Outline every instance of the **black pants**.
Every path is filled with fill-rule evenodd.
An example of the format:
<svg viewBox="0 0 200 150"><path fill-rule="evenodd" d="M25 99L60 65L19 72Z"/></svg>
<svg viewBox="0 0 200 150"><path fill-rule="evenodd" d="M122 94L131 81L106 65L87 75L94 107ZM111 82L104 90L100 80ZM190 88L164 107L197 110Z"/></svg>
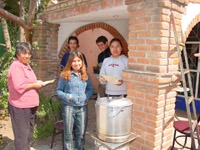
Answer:
<svg viewBox="0 0 200 150"><path fill-rule="evenodd" d="M8 109L11 116L11 119L13 131L15 139L15 150L30 150L30 143L32 139L34 128L35 117L36 107L32 108L17 108L13 106L9 103L8 104Z"/></svg>

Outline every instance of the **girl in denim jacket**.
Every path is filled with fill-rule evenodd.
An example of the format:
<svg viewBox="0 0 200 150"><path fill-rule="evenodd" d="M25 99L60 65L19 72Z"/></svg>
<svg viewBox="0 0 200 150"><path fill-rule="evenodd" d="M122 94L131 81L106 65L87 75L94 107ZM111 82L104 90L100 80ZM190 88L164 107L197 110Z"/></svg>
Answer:
<svg viewBox="0 0 200 150"><path fill-rule="evenodd" d="M72 52L69 58L66 66L61 73L56 92L59 97L63 100L63 110L64 132L64 150L73 150L73 138L72 133L74 124L76 125L75 146L75 150L82 150L84 147L84 135L86 127L87 115L87 100L90 99L93 93L93 88L90 76L87 74L83 56L80 52Z"/></svg>

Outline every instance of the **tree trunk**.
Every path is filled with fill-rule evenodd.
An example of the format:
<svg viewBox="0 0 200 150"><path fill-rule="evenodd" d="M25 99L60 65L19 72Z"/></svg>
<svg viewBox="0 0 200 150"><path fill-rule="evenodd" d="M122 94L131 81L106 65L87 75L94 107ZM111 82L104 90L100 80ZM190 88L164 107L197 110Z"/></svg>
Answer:
<svg viewBox="0 0 200 150"><path fill-rule="evenodd" d="M25 1L24 0L20 0L20 19L24 20L24 15L25 11L24 4ZM19 26L19 38L20 42L25 42L25 35L23 27Z"/></svg>
<svg viewBox="0 0 200 150"><path fill-rule="evenodd" d="M25 29L25 33L26 39L28 42L32 43L32 38L30 34L32 31L32 27L34 19L35 12L36 6L36 4L37 0L30 0L29 10L27 24L29 28L27 29Z"/></svg>
<svg viewBox="0 0 200 150"><path fill-rule="evenodd" d="M31 29L33 24L34 18L35 13L36 5L37 0L30 0L29 10L27 24L30 29Z"/></svg>
<svg viewBox="0 0 200 150"><path fill-rule="evenodd" d="M3 18L1 18L1 23L3 31L5 41L6 49L7 51L11 51L11 44L8 30L7 25L7 23L5 19Z"/></svg>
<svg viewBox="0 0 200 150"><path fill-rule="evenodd" d="M27 42L31 42L31 38L30 33L32 28L35 12L36 4L36 0L30 0L29 11L28 20L26 25L26 22L20 18L16 16L1 8L0 9L0 17L2 17L11 21L23 27L25 31L25 35L26 39Z"/></svg>
<svg viewBox="0 0 200 150"><path fill-rule="evenodd" d="M5 19L1 17L1 23L4 36L5 43L6 49L7 51L11 51L11 45L8 29L6 19ZM0 0L0 8L3 8L3 4L2 0Z"/></svg>

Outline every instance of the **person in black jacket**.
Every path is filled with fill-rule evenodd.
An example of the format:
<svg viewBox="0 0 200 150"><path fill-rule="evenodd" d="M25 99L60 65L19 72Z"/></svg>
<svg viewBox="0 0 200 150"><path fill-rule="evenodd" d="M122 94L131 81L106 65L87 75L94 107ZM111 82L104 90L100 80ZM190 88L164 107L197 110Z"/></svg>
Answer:
<svg viewBox="0 0 200 150"><path fill-rule="evenodd" d="M102 64L104 59L108 57L110 57L111 53L110 54L110 49L108 45L108 39L104 36L100 36L96 39L96 43L98 47L101 52L98 56L98 65L100 68ZM100 82L98 88L98 92L100 96L100 97L104 97L105 95L105 86L100 84Z"/></svg>
<svg viewBox="0 0 200 150"><path fill-rule="evenodd" d="M100 67L102 63L105 58L110 57L111 53L110 54L110 49L108 45L108 41L106 37L105 36L101 36L97 38L96 43L98 47L101 52L98 56L98 65L100 65Z"/></svg>

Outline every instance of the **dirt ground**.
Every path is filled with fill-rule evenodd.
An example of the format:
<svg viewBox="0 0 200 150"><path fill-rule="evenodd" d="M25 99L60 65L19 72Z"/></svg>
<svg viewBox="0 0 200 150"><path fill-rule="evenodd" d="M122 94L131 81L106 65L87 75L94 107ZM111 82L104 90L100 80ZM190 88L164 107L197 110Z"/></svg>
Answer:
<svg viewBox="0 0 200 150"><path fill-rule="evenodd" d="M0 135L1 133L4 137L3 144L0 144L0 150L14 150L14 139L11 122L10 117L7 117L4 119L2 121L0 117ZM62 150L61 143L61 137L57 137L55 141L53 149L50 149L51 136L43 140L35 141L34 142L31 150ZM88 108L88 125L86 131L94 131L96 127L96 123L95 108L95 101L93 100L91 101L89 101ZM92 150L96 149L93 147L95 147L93 139L88 135L86 135L85 146L85 150ZM187 118L186 115L187 115L186 112L180 111L177 110L176 112L177 116L178 116L183 120ZM175 145L174 150L178 150L181 149L180 146L175 143ZM180 138L181 141L179 142L183 143L184 142L184 138ZM190 138L187 143L187 146L190 146Z"/></svg>
<svg viewBox="0 0 200 150"><path fill-rule="evenodd" d="M0 121L0 134L4 135L3 136L3 144L0 144L0 149L2 149L9 143L13 142L14 138L13 132L12 130L12 126L10 117L6 117L5 119L1 120Z"/></svg>
<svg viewBox="0 0 200 150"><path fill-rule="evenodd" d="M10 117L6 117L5 119L1 120L0 121L0 134L4 135L3 144L0 144L0 150L14 150L14 136L13 134L11 121ZM31 148L31 150L58 150L62 150L61 136L56 136L56 137L53 148L51 149L50 149L50 145L52 138L52 136L50 136L42 140L38 140L32 141ZM90 100L88 103L88 125L86 131L91 131L95 130L96 125L95 108L95 102L94 100ZM94 146L95 147L93 139L88 135L86 135L85 140L85 150L94 150Z"/></svg>

